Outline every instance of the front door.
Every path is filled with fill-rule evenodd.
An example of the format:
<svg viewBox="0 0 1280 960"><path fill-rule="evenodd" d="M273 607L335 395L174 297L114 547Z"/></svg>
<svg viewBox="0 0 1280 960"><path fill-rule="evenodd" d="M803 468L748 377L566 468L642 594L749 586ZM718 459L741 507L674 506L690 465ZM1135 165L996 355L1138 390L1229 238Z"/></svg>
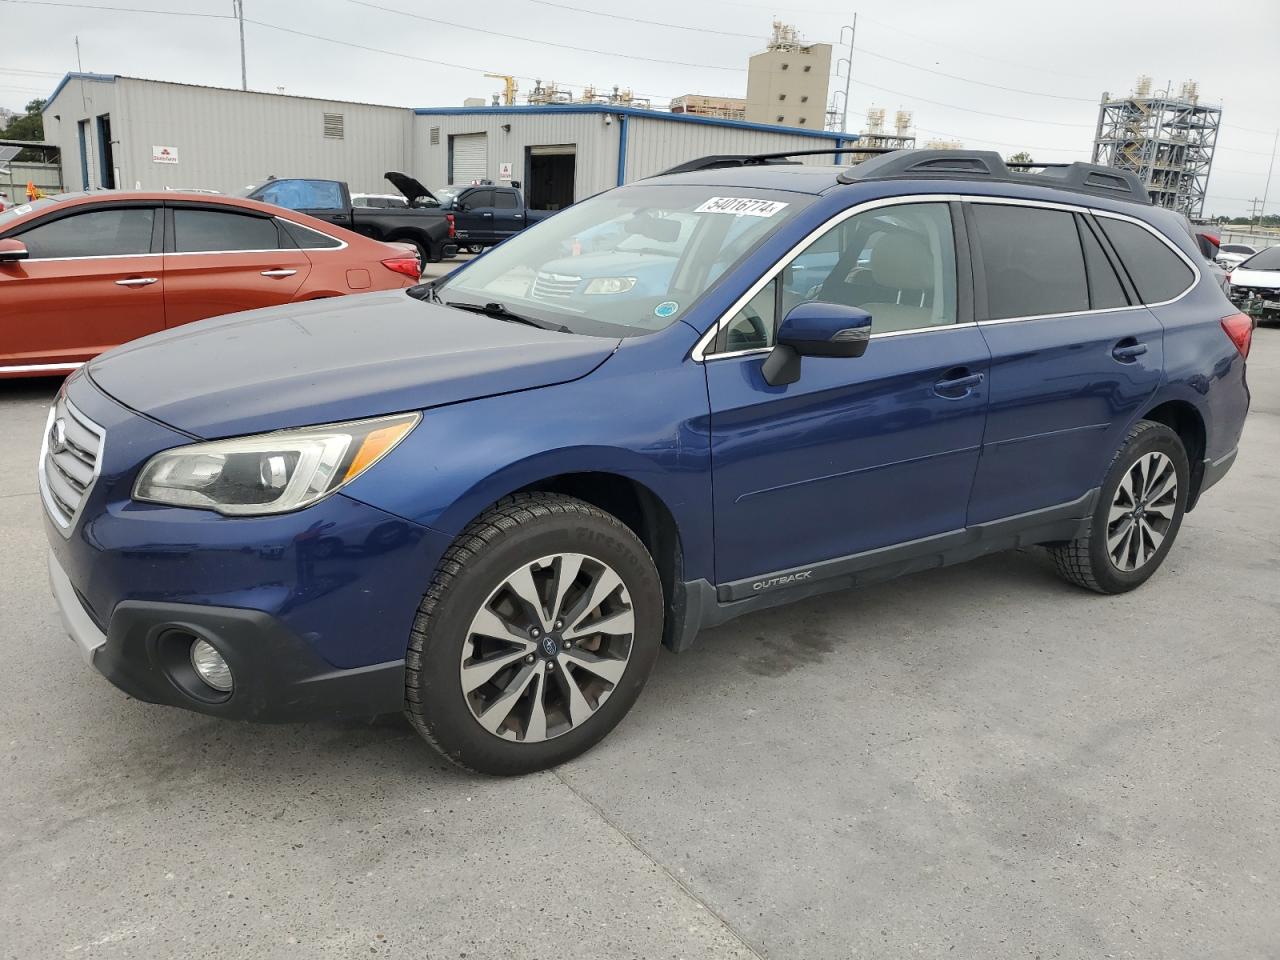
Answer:
<svg viewBox="0 0 1280 960"><path fill-rule="evenodd" d="M30 259L0 265L0 369L49 368L50 373L60 372L116 345L164 329L165 320L157 206L116 202L93 208L55 213L7 235L26 244Z"/></svg>
<svg viewBox="0 0 1280 960"><path fill-rule="evenodd" d="M986 414L989 353L980 333L969 320L968 296L959 295L952 206L942 201L881 206L849 217L807 247L752 298L724 327L705 365L710 396L717 577L723 600L752 594L756 578L963 529ZM781 316L799 300L818 300L862 307L872 314L872 340L864 356L854 359L805 357L798 382L774 388L760 372Z"/></svg>
<svg viewBox="0 0 1280 960"><path fill-rule="evenodd" d="M1154 315L1141 305L1116 269L1096 221L1087 214L1028 205L974 202L965 206L971 224L977 281L975 292L980 328L992 352L990 412L968 520L973 524L1074 504L1098 486L1128 427L1158 386L1163 370L1163 328ZM1194 275L1186 268L1187 284Z"/></svg>
<svg viewBox="0 0 1280 960"><path fill-rule="evenodd" d="M174 203L169 206L170 222L164 264L167 325L171 327L214 316L291 302L310 271L312 263L270 216L208 205Z"/></svg>

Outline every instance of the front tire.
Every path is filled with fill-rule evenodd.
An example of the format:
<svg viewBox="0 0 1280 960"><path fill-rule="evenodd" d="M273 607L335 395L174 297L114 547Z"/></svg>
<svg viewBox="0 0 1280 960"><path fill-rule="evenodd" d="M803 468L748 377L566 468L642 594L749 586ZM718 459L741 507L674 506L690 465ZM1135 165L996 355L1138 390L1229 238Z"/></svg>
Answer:
<svg viewBox="0 0 1280 960"><path fill-rule="evenodd" d="M547 492L506 497L467 527L444 556L422 602L412 630L406 661L406 714L416 730L448 759L470 770L497 775L517 775L544 769L577 756L602 739L633 706L654 664L661 641L664 610L662 588L652 558L632 531L611 515L575 498Z"/></svg>
<svg viewBox="0 0 1280 960"><path fill-rule="evenodd" d="M1144 420L1133 426L1116 455L1102 485L1092 519L1083 537L1049 547L1060 575L1069 582L1102 594L1124 593L1142 584L1158 569L1171 548L1183 519L1188 496L1190 473L1187 455L1179 436L1164 424Z"/></svg>

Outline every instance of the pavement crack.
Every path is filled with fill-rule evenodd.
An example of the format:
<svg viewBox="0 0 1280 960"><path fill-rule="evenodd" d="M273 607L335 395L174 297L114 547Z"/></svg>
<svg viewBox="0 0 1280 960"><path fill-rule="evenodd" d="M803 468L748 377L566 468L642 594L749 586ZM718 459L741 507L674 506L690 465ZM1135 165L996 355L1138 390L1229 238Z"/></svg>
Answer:
<svg viewBox="0 0 1280 960"><path fill-rule="evenodd" d="M0 500L22 497L33 497L38 495L36 491L28 491L26 492L19 492L4 494L0 494Z"/></svg>
<svg viewBox="0 0 1280 960"><path fill-rule="evenodd" d="M595 811L602 820L629 845L646 860L670 879L685 895L718 921L724 929L735 940L756 960L766 960L765 955L747 940L722 913L696 892L684 881L647 851L624 829L609 816L601 806L582 793L554 767L550 771L575 797Z"/></svg>

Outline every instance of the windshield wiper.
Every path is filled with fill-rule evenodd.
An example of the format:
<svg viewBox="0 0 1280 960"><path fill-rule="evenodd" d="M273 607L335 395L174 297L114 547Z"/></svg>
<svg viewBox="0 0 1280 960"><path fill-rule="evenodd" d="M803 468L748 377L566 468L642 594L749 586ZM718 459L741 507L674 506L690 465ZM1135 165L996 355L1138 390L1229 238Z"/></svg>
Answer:
<svg viewBox="0 0 1280 960"><path fill-rule="evenodd" d="M499 302L491 302L480 304L457 301L441 301L446 306L481 314L505 321L520 323L542 329L565 333L571 332L566 326L544 322L509 310L505 305Z"/></svg>

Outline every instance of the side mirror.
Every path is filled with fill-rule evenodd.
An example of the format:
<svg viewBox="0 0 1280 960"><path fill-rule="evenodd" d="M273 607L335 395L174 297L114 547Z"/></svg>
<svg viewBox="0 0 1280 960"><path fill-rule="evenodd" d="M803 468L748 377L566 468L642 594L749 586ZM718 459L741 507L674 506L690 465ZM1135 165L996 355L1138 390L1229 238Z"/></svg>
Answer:
<svg viewBox="0 0 1280 960"><path fill-rule="evenodd" d="M870 340L872 317L868 312L856 307L820 301L800 303L785 316L778 332L776 345L763 365L762 374L771 386L780 386L795 382L800 376L800 360L802 356L855 358L864 355Z"/></svg>
<svg viewBox="0 0 1280 960"><path fill-rule="evenodd" d="M30 253L24 243L16 239L0 239L0 263L14 262L28 259Z"/></svg>

